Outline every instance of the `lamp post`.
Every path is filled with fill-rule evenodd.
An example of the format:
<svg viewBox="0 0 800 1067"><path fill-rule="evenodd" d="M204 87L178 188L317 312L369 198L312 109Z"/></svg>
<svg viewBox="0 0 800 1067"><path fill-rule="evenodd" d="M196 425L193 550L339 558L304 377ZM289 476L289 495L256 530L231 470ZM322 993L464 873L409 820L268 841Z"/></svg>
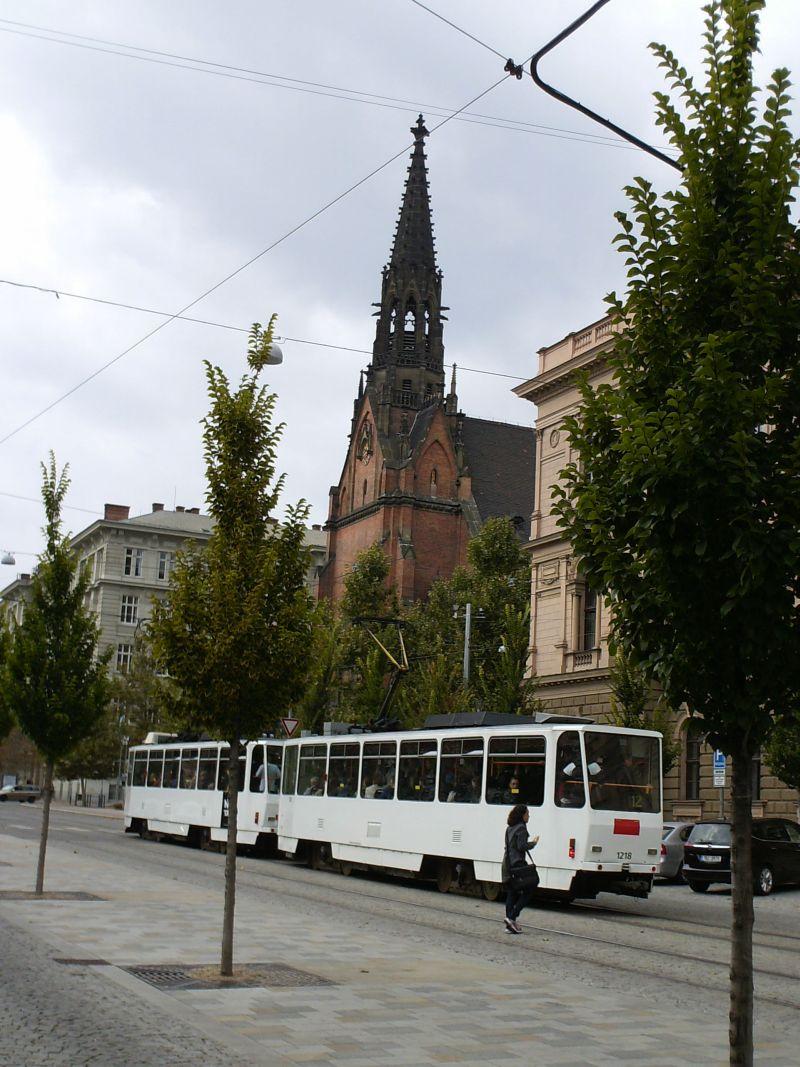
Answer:
<svg viewBox="0 0 800 1067"><path fill-rule="evenodd" d="M458 605L454 605L453 610L453 619L463 618L465 623L464 634L463 675L463 680L465 685L469 684L470 670L470 652L471 632L473 616L471 603L467 602L462 615ZM482 621L486 617L482 609L478 609L475 616L475 621Z"/></svg>

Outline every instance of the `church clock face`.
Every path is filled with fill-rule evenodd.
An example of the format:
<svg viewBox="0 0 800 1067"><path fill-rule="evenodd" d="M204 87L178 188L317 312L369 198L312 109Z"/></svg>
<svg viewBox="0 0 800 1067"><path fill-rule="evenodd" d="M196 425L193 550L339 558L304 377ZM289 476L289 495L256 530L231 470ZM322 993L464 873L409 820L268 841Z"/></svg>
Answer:
<svg viewBox="0 0 800 1067"><path fill-rule="evenodd" d="M373 452L373 432L371 423L367 420L363 424L359 435L356 454L358 459L364 464L368 464Z"/></svg>

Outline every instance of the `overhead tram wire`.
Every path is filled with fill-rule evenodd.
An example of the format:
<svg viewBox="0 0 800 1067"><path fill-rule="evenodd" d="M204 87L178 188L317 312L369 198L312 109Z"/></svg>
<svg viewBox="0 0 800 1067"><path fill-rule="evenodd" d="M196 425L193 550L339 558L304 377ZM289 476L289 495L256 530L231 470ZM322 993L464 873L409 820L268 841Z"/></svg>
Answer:
<svg viewBox="0 0 800 1067"><path fill-rule="evenodd" d="M77 383L50 403L0 438L0 445L5 443L80 389L165 328L186 312L230 281L363 185L411 149L414 145L406 144L403 148L346 189L206 290L164 321ZM472 98L468 102L432 127L429 133L433 134L467 108L489 94L507 78L505 72L502 77Z"/></svg>
<svg viewBox="0 0 800 1067"><path fill-rule="evenodd" d="M87 49L91 51L154 63L164 66L207 74L351 102L367 104L400 111L447 115L451 109L444 106L394 97L235 66L77 34L55 29L0 18L0 32L52 43ZM467 112L456 116L457 121L494 128L605 147L634 149L619 138L475 112ZM499 56L490 46L484 46Z"/></svg>
<svg viewBox="0 0 800 1067"><path fill-rule="evenodd" d="M172 318L191 323L242 333L250 333L250 328L182 315L174 316L170 313L133 304L74 293L59 289L17 282L0 278L0 284L47 294L99 304L105 306L168 318ZM371 350L314 340L299 338L282 334L275 339L278 343L284 341L357 354L373 355ZM504 378L520 382L527 381L526 377L478 368L473 368L458 364L458 369L466 372ZM453 364L444 363L445 368L451 368Z"/></svg>
<svg viewBox="0 0 800 1067"><path fill-rule="evenodd" d="M461 34L467 37L477 44L491 52L502 60L506 60L505 56L482 40L478 38L431 8L419 0L410 0L414 5L424 10L433 16L451 27Z"/></svg>

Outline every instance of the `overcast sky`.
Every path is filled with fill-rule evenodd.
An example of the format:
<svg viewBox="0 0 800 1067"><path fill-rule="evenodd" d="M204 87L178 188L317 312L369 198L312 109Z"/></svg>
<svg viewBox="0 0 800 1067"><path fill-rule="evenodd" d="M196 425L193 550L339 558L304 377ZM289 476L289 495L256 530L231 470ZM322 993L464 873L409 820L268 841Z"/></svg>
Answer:
<svg viewBox="0 0 800 1067"><path fill-rule="evenodd" d="M412 139L408 128L422 109L429 129L502 77L502 60L407 0L83 0L1 0L0 5L0 371L0 438L10 433L164 321L151 315L11 286L8 281L174 313L237 269L396 153L401 157L199 303L188 315L244 328L276 311L283 336L371 350L381 268L388 257ZM625 184L640 173L665 190L676 180L672 169L627 146L598 143L602 129L543 95L528 78L506 80L471 109L481 120L448 122L426 142L443 299L451 308L445 331L445 359L463 367L526 378L536 373L536 350L604 314L603 296L624 283L621 258L611 245ZM0 586L31 567L42 544L39 464L51 448L71 468L71 485L65 523L77 532L109 501L149 512L151 502L204 507L204 475L199 422L207 408L202 359L218 362L235 380L244 368L246 333L176 320L0 446L0 550L15 550L18 565L0 570ZM657 144L651 95L663 82L646 44L653 39L668 43L692 70L698 66L702 18L699 0L614 0L543 64L542 74L600 112ZM268 373L286 427L279 464L287 473L286 501L307 498L315 522L326 521L329 488L339 477L359 374L369 356L287 341L284 364ZM519 63L590 5L586 0L431 0L428 6ZM536 409L511 395L514 379L462 371L458 386L461 408L470 415L531 425ZM769 0L762 24L761 82L775 66L800 67L800 2ZM221 65L285 79L279 87Z"/></svg>

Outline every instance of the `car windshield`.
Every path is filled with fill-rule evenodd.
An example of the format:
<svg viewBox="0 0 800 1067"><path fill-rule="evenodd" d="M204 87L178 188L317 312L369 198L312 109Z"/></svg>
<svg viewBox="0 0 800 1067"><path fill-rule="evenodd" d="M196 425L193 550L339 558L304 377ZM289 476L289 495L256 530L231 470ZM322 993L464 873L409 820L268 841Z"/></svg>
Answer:
<svg viewBox="0 0 800 1067"><path fill-rule="evenodd" d="M689 838L689 844L703 844L725 846L730 846L731 842L731 827L727 824L699 824L694 827Z"/></svg>
<svg viewBox="0 0 800 1067"><path fill-rule="evenodd" d="M661 811L660 746L657 737L587 731L584 735L586 750L586 765L590 790L590 800L593 810L654 813Z"/></svg>

